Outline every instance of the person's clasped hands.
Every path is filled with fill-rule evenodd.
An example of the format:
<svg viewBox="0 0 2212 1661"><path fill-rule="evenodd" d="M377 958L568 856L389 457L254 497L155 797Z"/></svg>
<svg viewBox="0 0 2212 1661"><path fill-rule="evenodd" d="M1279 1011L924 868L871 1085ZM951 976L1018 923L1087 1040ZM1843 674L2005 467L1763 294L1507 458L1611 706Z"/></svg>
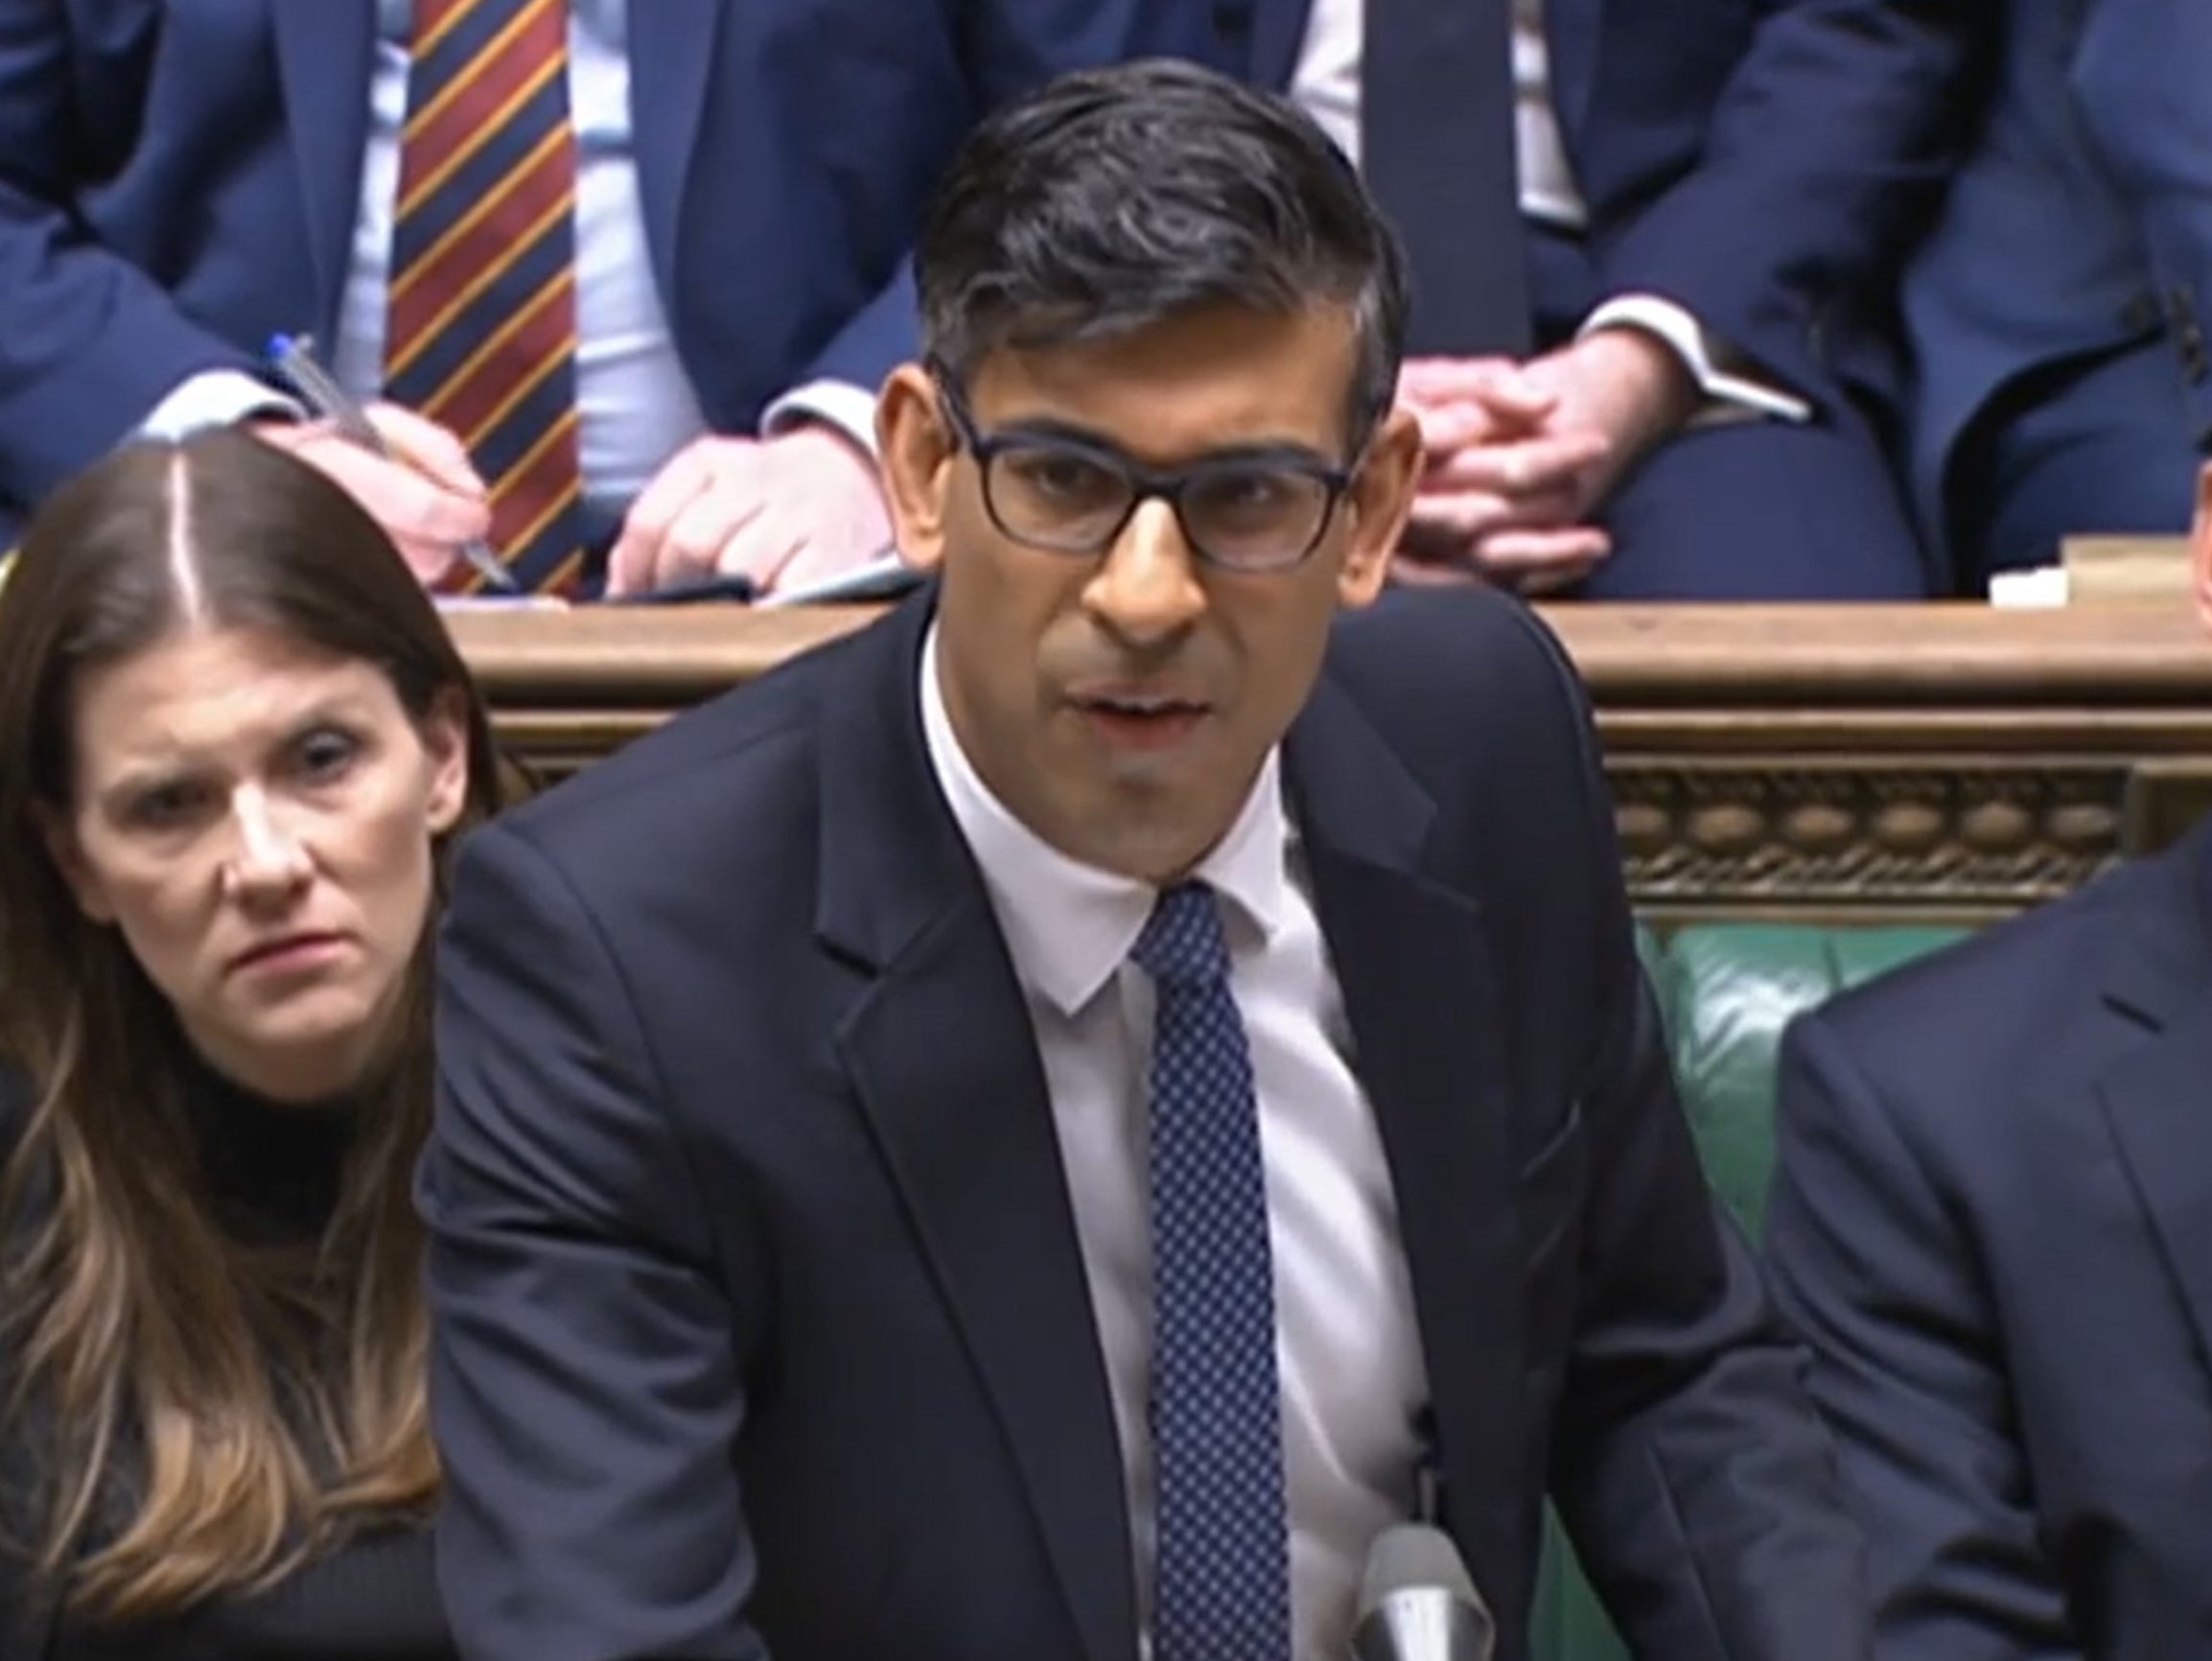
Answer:
<svg viewBox="0 0 2212 1661"><path fill-rule="evenodd" d="M1602 329L1524 363L1503 358L1409 360L1401 374L1397 398L1420 421L1425 456L1418 494L1392 574L1408 585L1486 581L1525 593L1552 592L1575 584L1611 552L1611 539L1595 516L1635 461L1684 424L1694 403L1693 387L1681 363L1663 342L1633 329Z"/></svg>

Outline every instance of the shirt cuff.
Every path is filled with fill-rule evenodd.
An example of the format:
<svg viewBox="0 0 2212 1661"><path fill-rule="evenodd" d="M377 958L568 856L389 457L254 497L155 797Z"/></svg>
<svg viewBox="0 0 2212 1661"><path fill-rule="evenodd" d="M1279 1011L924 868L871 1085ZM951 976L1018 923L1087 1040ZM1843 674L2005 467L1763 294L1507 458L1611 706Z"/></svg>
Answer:
<svg viewBox="0 0 2212 1661"><path fill-rule="evenodd" d="M834 428L873 460L878 459L874 428L876 396L863 387L840 381L827 379L810 382L775 399L760 420L763 437L779 436L806 422L815 421Z"/></svg>
<svg viewBox="0 0 2212 1661"><path fill-rule="evenodd" d="M239 370L226 368L200 372L186 379L164 397L139 426L137 436L175 441L202 429L232 425L257 414L305 415L300 406L265 383Z"/></svg>
<svg viewBox="0 0 2212 1661"><path fill-rule="evenodd" d="M1812 406L1805 400L1753 377L1719 368L1715 361L1734 357L1691 314L1673 302L1648 293L1618 296L1597 307L1582 326L1579 337L1606 328L1632 327L1658 339L1681 360L1708 405L1692 417L1693 422L1765 417L1802 424L1813 418Z"/></svg>

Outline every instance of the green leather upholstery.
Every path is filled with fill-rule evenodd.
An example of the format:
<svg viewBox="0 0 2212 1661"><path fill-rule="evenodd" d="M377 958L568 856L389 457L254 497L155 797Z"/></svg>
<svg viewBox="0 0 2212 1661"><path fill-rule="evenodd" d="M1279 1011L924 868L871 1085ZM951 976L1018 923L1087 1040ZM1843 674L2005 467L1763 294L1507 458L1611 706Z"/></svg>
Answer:
<svg viewBox="0 0 2212 1661"><path fill-rule="evenodd" d="M1638 942L1660 1005L1686 1111L1715 1192L1752 1240L1760 1235L1773 1157L1773 1114L1777 1054L1782 1030L1793 1016L1853 985L1964 936L1963 929L1867 925L1826 928L1744 924L1689 925L1665 935L1644 930ZM1554 1518L1536 1595L1532 1653L1536 1661L1628 1661L1628 1653L1578 1569Z"/></svg>
<svg viewBox="0 0 2212 1661"><path fill-rule="evenodd" d="M1835 994L1963 937L1965 929L1901 926L1811 927L1747 924L1693 925L1673 933L1656 954L1647 953L1687 1114L1716 1194L1755 1241L1762 1231L1773 1148L1772 1123L1777 1057L1782 1030L1792 1017Z"/></svg>

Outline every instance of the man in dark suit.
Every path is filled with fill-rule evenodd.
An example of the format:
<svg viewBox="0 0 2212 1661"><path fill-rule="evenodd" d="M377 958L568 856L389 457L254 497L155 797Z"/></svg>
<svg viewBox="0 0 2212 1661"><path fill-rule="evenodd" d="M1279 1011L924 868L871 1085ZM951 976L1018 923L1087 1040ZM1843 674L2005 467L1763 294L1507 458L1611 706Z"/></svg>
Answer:
<svg viewBox="0 0 2212 1661"><path fill-rule="evenodd" d="M902 547L941 580L878 625L671 725L471 842L440 951L440 1111L421 1180L435 1327L431 1401L448 1477L440 1566L463 1650L481 1661L696 1655L995 1657L1199 1661L1341 1655L1370 1543L1438 1484L1450 1532L1522 1658L1547 1490L1646 1655L1840 1661L1862 1654L1860 1547L1830 1494L1828 1454L1744 1244L1717 1220L1677 1104L1637 961L1592 733L1568 666L1524 610L1489 594L1408 597L1332 637L1333 615L1375 597L1409 499L1419 437L1390 404L1406 306L1396 253L1348 169L1288 105L1185 63L1074 77L986 125L946 179L918 257L928 357L887 385L880 432Z"/></svg>
<svg viewBox="0 0 2212 1661"><path fill-rule="evenodd" d="M1413 352L1401 393L1422 415L1430 455L1404 575L1472 570L1515 585L1617 598L1884 598L1921 596L1932 578L1863 401L1894 390L1894 348L1885 301L1906 236L1930 202L1947 156L1943 110L1993 0L1212 0L1218 64L1296 95L1357 160L1409 244L1415 290Z"/></svg>
<svg viewBox="0 0 2212 1661"><path fill-rule="evenodd" d="M1782 1058L1780 1168L1768 1221L1777 1293L1814 1350L1813 1388L1840 1439L1844 1485L1871 1537L1878 1661L2157 1661L2205 1653L2212 1627L2212 827L2201 827L2170 851L1842 998L1792 1026ZM2212 471L2200 487L2197 566L2200 607L2212 620Z"/></svg>
<svg viewBox="0 0 2212 1661"><path fill-rule="evenodd" d="M243 420L325 467L376 513L427 578L449 574L462 543L487 534L533 587L641 589L733 571L771 586L814 579L877 552L889 537L871 454L874 388L913 349L907 253L927 190L983 110L1063 69L1115 59L1144 44L1132 19L1154 0L60 0L0 7L0 548L32 503L130 433ZM412 466L365 454L297 415L262 358L278 332L309 332Z"/></svg>
<svg viewBox="0 0 2212 1661"><path fill-rule="evenodd" d="M2189 526L2191 482L2212 429L2212 124L2202 92L2212 58L2212 9L2193 0L2011 0L1978 131L1937 225L1907 269L1900 292L1914 363L1909 439L1913 486L1921 515L1971 585L1995 572L2053 562L2065 536L2085 532L2181 533Z"/></svg>

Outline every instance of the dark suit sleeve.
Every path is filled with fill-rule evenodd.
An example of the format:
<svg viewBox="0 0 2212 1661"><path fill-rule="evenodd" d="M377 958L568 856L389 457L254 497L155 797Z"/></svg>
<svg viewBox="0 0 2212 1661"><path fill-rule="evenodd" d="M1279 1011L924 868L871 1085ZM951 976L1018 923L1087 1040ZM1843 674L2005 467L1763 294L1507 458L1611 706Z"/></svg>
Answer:
<svg viewBox="0 0 2212 1661"><path fill-rule="evenodd" d="M0 497L32 503L128 435L167 393L195 372L220 367L253 368L245 354L192 322L151 277L91 237L72 208L86 140L72 91L72 31L62 0L0 0ZM158 7L144 26L159 28Z"/></svg>
<svg viewBox="0 0 2212 1661"><path fill-rule="evenodd" d="M1881 1661L2016 1661L2081 1657L2060 1591L2039 1550L2025 1459L2010 1428L2014 1416L1992 1305L1977 1268L1976 1252L1921 1157L1830 1026L1816 1016L1796 1022L1784 1042L1780 1097L1780 1164L1768 1220L1768 1252L1779 1298L1814 1351L1813 1391L1837 1435L1847 1493L1868 1527Z"/></svg>
<svg viewBox="0 0 2212 1661"><path fill-rule="evenodd" d="M896 366L917 355L919 302L911 256L901 260L895 277L842 327L801 378L800 384L822 381L841 382L874 393Z"/></svg>
<svg viewBox="0 0 2212 1661"><path fill-rule="evenodd" d="M1814 359L1808 338L1829 292L1885 273L1918 212L1928 207L1949 165L1950 111L1976 49L1991 29L1994 0L1776 0L1761 16L1751 44L1712 111L1699 161L1652 200L1589 202L1604 293L1651 292L1681 304L1723 340L1788 379L1804 379ZM1591 122L1633 119L1633 114L1594 107Z"/></svg>
<svg viewBox="0 0 2212 1661"><path fill-rule="evenodd" d="M2089 8L2074 69L2075 105L2097 139L2099 152L2134 213L2167 316L2177 335L2201 445L2212 433L2212 109L2205 98L2205 72L2212 59L2212 8L2198 0L2101 0Z"/></svg>
<svg viewBox="0 0 2212 1661"><path fill-rule="evenodd" d="M973 119L979 122L1002 105L1065 73L1169 52L1202 37L1184 0L963 0L947 9L957 18L955 49L965 68ZM896 365L917 354L919 301L910 258L876 295L838 332L802 380L830 379L874 390Z"/></svg>
<svg viewBox="0 0 2212 1661"><path fill-rule="evenodd" d="M765 1653L743 1615L755 1570L733 1462L743 1407L743 1313L718 1263L697 1181L665 1116L628 987L578 895L531 846L497 825L476 832L463 854L438 955L438 1111L417 1188L430 1237L427 1279L433 1322L431 1406L448 1480L438 1534L439 1577L461 1651L475 1661L594 1661L680 1655L752 1660Z"/></svg>
<svg viewBox="0 0 2212 1661"><path fill-rule="evenodd" d="M1805 1358L1773 1311L1755 1254L1710 1192L1678 1097L1654 1001L1636 953L1609 804L1586 712L1578 712L1585 836L1572 877L1592 883L1595 1001L1579 1106L1589 1152L1573 1340L1552 1436L1551 1493L1593 1581L1638 1653L1665 1661L1863 1661L1867 1630L1864 1546L1837 1493L1832 1447L1804 1385Z"/></svg>

